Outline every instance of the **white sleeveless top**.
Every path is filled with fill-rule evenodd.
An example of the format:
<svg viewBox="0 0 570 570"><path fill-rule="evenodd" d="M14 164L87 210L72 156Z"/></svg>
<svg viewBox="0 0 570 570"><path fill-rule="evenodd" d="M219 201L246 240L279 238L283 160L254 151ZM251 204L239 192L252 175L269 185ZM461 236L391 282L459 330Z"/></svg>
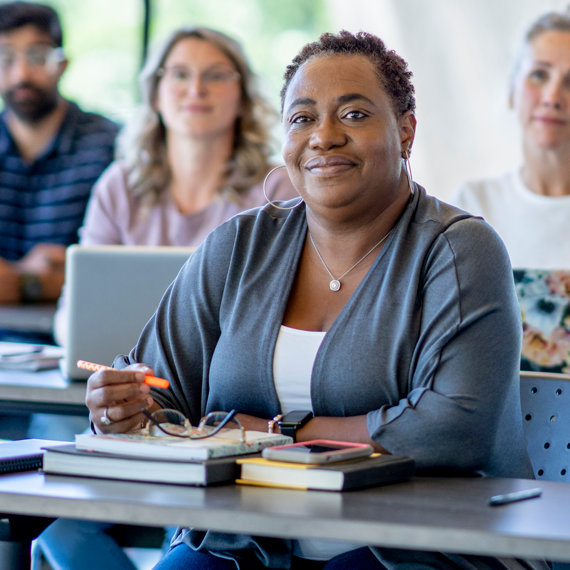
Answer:
<svg viewBox="0 0 570 570"><path fill-rule="evenodd" d="M312 368L319 348L327 332L299 330L281 325L274 353L273 368L276 390L284 413L294 410L312 410L311 396L310 392Z"/></svg>
<svg viewBox="0 0 570 570"><path fill-rule="evenodd" d="M325 336L326 332L295 329L281 325L275 349L273 363L273 370L276 389L281 405L283 413L297 409L312 410L311 393L311 375L316 355ZM361 545L336 541L331 541L312 539L299 539L294 542L294 554L298 557L315 560L328 560L339 554L361 547Z"/></svg>

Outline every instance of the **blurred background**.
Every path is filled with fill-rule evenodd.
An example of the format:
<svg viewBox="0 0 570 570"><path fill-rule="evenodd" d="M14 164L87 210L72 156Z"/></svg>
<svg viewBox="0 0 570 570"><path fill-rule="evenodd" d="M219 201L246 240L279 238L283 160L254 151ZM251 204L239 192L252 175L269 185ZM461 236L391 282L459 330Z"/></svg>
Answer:
<svg viewBox="0 0 570 570"><path fill-rule="evenodd" d="M62 84L63 92L86 109L99 111L119 121L127 119L137 100L137 76L148 44L150 48L171 30L185 23L207 25L229 33L242 42L253 66L260 77L265 92L277 107L283 69L303 44L317 38L321 32L343 29L374 32L407 60L415 78L418 127L411 163L415 180L426 187L429 193L445 200L461 182L501 172L517 164L520 156L518 129L514 114L508 109L508 87L512 62L521 35L531 21L544 11L566 8L567 0L184 0L43 0L57 9L63 21L65 50L71 62Z"/></svg>

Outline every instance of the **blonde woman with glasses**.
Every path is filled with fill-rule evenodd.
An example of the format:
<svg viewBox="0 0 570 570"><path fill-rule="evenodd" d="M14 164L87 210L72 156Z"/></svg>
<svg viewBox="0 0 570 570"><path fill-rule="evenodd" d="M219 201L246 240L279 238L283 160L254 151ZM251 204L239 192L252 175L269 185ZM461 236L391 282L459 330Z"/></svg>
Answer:
<svg viewBox="0 0 570 570"><path fill-rule="evenodd" d="M149 59L141 74L142 104L119 137L119 159L108 168L96 185L88 207L84 226L80 231L82 245L157 245L198 246L214 228L237 213L265 203L262 181L270 169L271 142L270 127L277 114L262 97L257 89L254 75L239 44L226 35L208 28L193 27L176 30ZM297 196L283 168L268 177L266 192L269 199L286 199ZM56 338L60 344L65 344L65 303L62 297L56 320Z"/></svg>
<svg viewBox="0 0 570 570"><path fill-rule="evenodd" d="M241 210L262 204L264 200L261 184L270 167L270 122L278 117L257 91L253 74L238 43L222 33L207 28L185 28L174 32L148 62L141 75L142 105L121 135L119 149L121 159L111 166L97 185L82 232L82 244L149 244L198 245L211 229ZM271 198L288 198L296 195L286 176L275 174L268 192Z"/></svg>

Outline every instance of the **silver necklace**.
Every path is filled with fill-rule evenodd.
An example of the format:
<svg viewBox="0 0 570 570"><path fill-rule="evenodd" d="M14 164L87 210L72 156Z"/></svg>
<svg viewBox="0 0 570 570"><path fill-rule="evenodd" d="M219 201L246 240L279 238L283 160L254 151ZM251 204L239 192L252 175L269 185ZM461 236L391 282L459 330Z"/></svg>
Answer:
<svg viewBox="0 0 570 570"><path fill-rule="evenodd" d="M331 279L329 286L330 290L337 293L341 288L341 279L344 277L369 256L378 246L382 244L389 235L390 231L385 235L362 257L341 275L337 278L335 278L325 262L314 241L312 235L309 230L309 235L310 241L313 247L324 267Z"/></svg>

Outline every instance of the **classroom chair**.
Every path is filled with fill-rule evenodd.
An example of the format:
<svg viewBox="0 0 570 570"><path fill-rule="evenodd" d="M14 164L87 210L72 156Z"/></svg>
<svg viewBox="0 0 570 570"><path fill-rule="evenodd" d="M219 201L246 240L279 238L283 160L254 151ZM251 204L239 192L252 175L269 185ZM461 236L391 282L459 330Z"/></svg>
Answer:
<svg viewBox="0 0 570 570"><path fill-rule="evenodd" d="M520 371L520 388L523 423L528 452L536 479L554 481L570 482L570 374L562 374ZM552 562L552 570L570 570L570 563Z"/></svg>
<svg viewBox="0 0 570 570"><path fill-rule="evenodd" d="M521 371L521 404L524 429L528 451L536 478L552 481L570 482L570 375Z"/></svg>

